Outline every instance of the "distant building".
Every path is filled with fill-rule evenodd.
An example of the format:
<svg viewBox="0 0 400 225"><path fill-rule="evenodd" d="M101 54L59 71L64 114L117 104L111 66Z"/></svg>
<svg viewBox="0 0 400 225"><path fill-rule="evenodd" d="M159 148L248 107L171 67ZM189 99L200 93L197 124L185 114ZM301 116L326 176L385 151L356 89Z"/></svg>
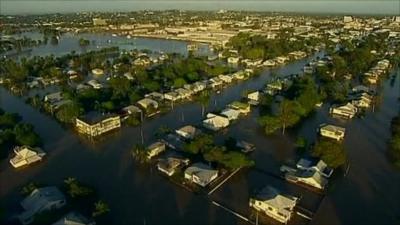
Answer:
<svg viewBox="0 0 400 225"><path fill-rule="evenodd" d="M285 224L289 221L292 216L295 207L298 201L298 198L293 196L281 194L278 190L270 186L266 186L260 193L259 192L255 198L250 198L249 205L256 210L262 212L276 220L280 222Z"/></svg>
<svg viewBox="0 0 400 225"><path fill-rule="evenodd" d="M49 186L51 187L38 188L32 191L32 193L24 199L21 203L21 205L24 210L24 212L19 215L18 218L21 223L25 225L33 222L36 215L43 212L61 208L66 204L66 200L64 195L57 187Z"/></svg>
<svg viewBox="0 0 400 225"><path fill-rule="evenodd" d="M358 111L357 107L350 103L346 103L348 104L337 106L332 106L330 109L330 113L333 115L344 117L350 119L354 117Z"/></svg>
<svg viewBox="0 0 400 225"><path fill-rule="evenodd" d="M186 125L188 126L181 127L181 128L176 130L175 132L180 136L186 139L192 139L201 133L201 131L195 127L194 127L190 125Z"/></svg>
<svg viewBox="0 0 400 225"><path fill-rule="evenodd" d="M107 25L107 23L105 19L97 18L93 18L92 21L94 26L102 26Z"/></svg>
<svg viewBox="0 0 400 225"><path fill-rule="evenodd" d="M353 17L351 16L344 16L343 18L343 22L346 23L354 22L353 21Z"/></svg>
<svg viewBox="0 0 400 225"><path fill-rule="evenodd" d="M103 114L105 115L95 112L91 112L82 117L76 118L76 121L75 126L78 132L88 135L92 137L95 137L107 132L115 129L120 128L121 125L120 116L113 114Z"/></svg>
<svg viewBox="0 0 400 225"><path fill-rule="evenodd" d="M217 115L210 113L207 114L207 119L203 120L203 126L208 129L215 131L217 131L228 126L229 126L229 119L225 117Z"/></svg>

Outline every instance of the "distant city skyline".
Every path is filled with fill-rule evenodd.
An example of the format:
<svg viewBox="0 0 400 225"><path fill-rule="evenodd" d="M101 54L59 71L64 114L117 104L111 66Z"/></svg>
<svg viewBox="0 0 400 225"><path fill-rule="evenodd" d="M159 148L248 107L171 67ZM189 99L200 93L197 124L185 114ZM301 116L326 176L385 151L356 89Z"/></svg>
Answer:
<svg viewBox="0 0 400 225"><path fill-rule="evenodd" d="M113 1L99 0L88 0L90 1L74 0L0 0L0 14L4 15L13 14L30 14L53 13L65 13L89 11L99 11L103 12L126 11L149 10L167 10L171 9L190 10L216 10L220 9L235 10L262 11L287 12L312 13L349 14L379 14L400 15L400 1L396 0L352 0L348 1L344 0L282 0L284 1L270 0L265 1L259 0L244 0L240 1L236 0L232 1L226 0L222 1L202 0L193 1L177 0L157 0L153 1L127 0L117 0Z"/></svg>

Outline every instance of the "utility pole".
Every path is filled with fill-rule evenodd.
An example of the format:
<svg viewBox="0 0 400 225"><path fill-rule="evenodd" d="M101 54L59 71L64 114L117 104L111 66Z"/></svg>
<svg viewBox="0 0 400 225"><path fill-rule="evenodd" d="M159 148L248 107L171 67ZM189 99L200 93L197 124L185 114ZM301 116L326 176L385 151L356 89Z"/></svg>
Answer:
<svg viewBox="0 0 400 225"><path fill-rule="evenodd" d="M143 126L143 112L141 109L140 113L141 111L141 121L140 126L141 140L142 145L144 145L144 141Z"/></svg>

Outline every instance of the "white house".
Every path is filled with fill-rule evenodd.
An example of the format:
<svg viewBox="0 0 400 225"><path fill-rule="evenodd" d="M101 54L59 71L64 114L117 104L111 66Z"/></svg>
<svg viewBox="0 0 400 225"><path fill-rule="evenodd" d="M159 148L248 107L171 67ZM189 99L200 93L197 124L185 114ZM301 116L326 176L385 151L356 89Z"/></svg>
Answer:
<svg viewBox="0 0 400 225"><path fill-rule="evenodd" d="M276 189L270 186L267 186L259 192L256 197L250 198L249 205L256 210L265 214L282 223L287 223L291 218L294 212L294 209L298 201L298 198L293 196L282 194Z"/></svg>
<svg viewBox="0 0 400 225"><path fill-rule="evenodd" d="M235 101L233 102L228 105L229 108L237 110L241 113L245 115L248 114L251 110L250 105L248 103L238 102L240 101Z"/></svg>
<svg viewBox="0 0 400 225"><path fill-rule="evenodd" d="M180 95L176 92L174 91L170 91L172 92L168 92L164 94L164 99L172 101L176 101L180 99Z"/></svg>
<svg viewBox="0 0 400 225"><path fill-rule="evenodd" d="M96 80L94 79L87 82L87 84L93 88L95 89L99 89L103 88L103 85Z"/></svg>
<svg viewBox="0 0 400 225"><path fill-rule="evenodd" d="M319 172L321 175L327 178L328 178L332 175L333 171L333 169L327 166L327 165L324 161L320 159L308 158L302 158L297 162L296 167L301 170L311 170Z"/></svg>
<svg viewBox="0 0 400 225"><path fill-rule="evenodd" d="M240 111L234 109L228 108L227 108L223 110L220 114L224 116L230 120L230 121L235 120L237 120L240 115Z"/></svg>
<svg viewBox="0 0 400 225"><path fill-rule="evenodd" d="M217 77L225 83L231 83L233 78L231 77L233 76L225 75L222 74Z"/></svg>
<svg viewBox="0 0 400 225"><path fill-rule="evenodd" d="M105 72L101 69L97 68L93 69L92 70L92 74L98 76L105 74L103 73Z"/></svg>
<svg viewBox="0 0 400 225"><path fill-rule="evenodd" d="M302 183L315 188L322 190L325 188L328 183L328 182L327 178L322 175L319 171L315 170L300 170L293 173L289 172L285 174L285 178L289 181L297 183Z"/></svg>
<svg viewBox="0 0 400 225"><path fill-rule="evenodd" d="M152 99L148 98L144 98L140 100L136 103L145 109L148 109L150 107L154 107L152 108L157 109L159 106L158 102Z"/></svg>
<svg viewBox="0 0 400 225"><path fill-rule="evenodd" d="M157 169L163 173L169 176L172 176L180 166L184 165L188 165L190 161L188 160L190 159L185 159L174 157L169 157L165 159L161 159L157 164Z"/></svg>
<svg viewBox="0 0 400 225"><path fill-rule="evenodd" d="M218 177L218 170L215 170L208 166L202 163L195 163L189 167L185 170L184 175L185 179L186 179L199 185L203 187L207 186L211 182Z"/></svg>
<svg viewBox="0 0 400 225"><path fill-rule="evenodd" d="M215 131L217 131L228 126L229 126L229 119L225 117L216 115L211 113L208 113L207 115L207 119L203 120L203 126L208 129Z"/></svg>
<svg viewBox="0 0 400 225"><path fill-rule="evenodd" d="M319 132L321 136L330 138L334 139L338 141L343 140L345 135L345 128L333 125L327 124L322 124L321 126L320 124Z"/></svg>
<svg viewBox="0 0 400 225"><path fill-rule="evenodd" d="M32 223L36 215L43 212L61 208L66 204L66 200L64 194L56 187L49 186L51 187L38 188L32 191L32 193L24 199L21 203L21 205L24 210L25 211L18 216L19 221L23 224L28 224Z"/></svg>
<svg viewBox="0 0 400 225"><path fill-rule="evenodd" d="M46 153L39 148L32 148L28 146L18 146L14 148L15 157L14 155L14 157L10 159L10 163L14 168L18 168L24 166L29 165L36 162L41 161L46 154Z"/></svg>
<svg viewBox="0 0 400 225"><path fill-rule="evenodd" d="M332 106L330 109L330 113L333 115L335 115L343 117L350 119L354 117L358 111L357 107L350 103L346 103L348 104L336 106Z"/></svg>
<svg viewBox="0 0 400 225"><path fill-rule="evenodd" d="M256 92L251 92L247 94L247 99L249 100L249 104L252 105L258 105L260 100L261 94L259 91L254 91Z"/></svg>
<svg viewBox="0 0 400 225"><path fill-rule="evenodd" d="M202 132L198 129L190 125L186 125L188 126L181 127L181 128L176 130L175 132L180 136L186 139L192 139L200 133Z"/></svg>
<svg viewBox="0 0 400 225"><path fill-rule="evenodd" d="M227 62L230 64L238 64L239 62L239 58L237 57L228 57Z"/></svg>

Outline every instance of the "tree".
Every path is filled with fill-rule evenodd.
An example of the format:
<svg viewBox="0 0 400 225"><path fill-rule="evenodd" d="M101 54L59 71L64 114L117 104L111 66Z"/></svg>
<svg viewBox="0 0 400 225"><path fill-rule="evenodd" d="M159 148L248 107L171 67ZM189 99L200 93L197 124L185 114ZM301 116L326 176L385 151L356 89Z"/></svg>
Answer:
<svg viewBox="0 0 400 225"><path fill-rule="evenodd" d="M19 123L14 128L15 139L17 143L17 144L21 145L36 146L40 145L41 141L40 137L34 132L34 129L32 125L31 124Z"/></svg>
<svg viewBox="0 0 400 225"><path fill-rule="evenodd" d="M214 143L213 138L211 135L205 134L201 134L196 137L189 143L185 144L183 148L186 152L193 154L196 154L206 152L212 145Z"/></svg>
<svg viewBox="0 0 400 225"><path fill-rule="evenodd" d="M312 155L315 157L318 157L322 159L329 167L336 168L340 166L344 165L347 159L347 156L345 152L343 144L334 140L326 139L322 139L316 143L312 151Z"/></svg>
<svg viewBox="0 0 400 225"><path fill-rule="evenodd" d="M68 177L70 178L65 179L64 182L66 186L67 192L70 196L70 197L75 198L87 197L92 194L93 194L94 191L91 188L84 186L75 179L77 178Z"/></svg>
<svg viewBox="0 0 400 225"><path fill-rule="evenodd" d="M143 145L136 144L133 149L132 151L132 155L135 160L140 163L146 163L148 160L148 155L146 149Z"/></svg>
<svg viewBox="0 0 400 225"><path fill-rule="evenodd" d="M76 118L80 116L84 111L82 107L77 103L73 102L66 104L61 106L55 115L58 120L64 123L74 123Z"/></svg>
<svg viewBox="0 0 400 225"><path fill-rule="evenodd" d="M202 91L196 98L196 100L201 106L201 114L203 118L205 113L205 109L208 105L210 100L210 92L208 90L204 90L206 91Z"/></svg>
<svg viewBox="0 0 400 225"><path fill-rule="evenodd" d="M101 200L97 201L94 205L94 210L92 214L93 217L98 217L107 213L111 210L110 209L108 205L108 204Z"/></svg>
<svg viewBox="0 0 400 225"><path fill-rule="evenodd" d="M283 100L280 105L280 112L279 119L281 124L282 130L282 134L286 134L285 133L286 128L295 124L300 120L300 116L302 112L300 107L297 102L287 100Z"/></svg>

